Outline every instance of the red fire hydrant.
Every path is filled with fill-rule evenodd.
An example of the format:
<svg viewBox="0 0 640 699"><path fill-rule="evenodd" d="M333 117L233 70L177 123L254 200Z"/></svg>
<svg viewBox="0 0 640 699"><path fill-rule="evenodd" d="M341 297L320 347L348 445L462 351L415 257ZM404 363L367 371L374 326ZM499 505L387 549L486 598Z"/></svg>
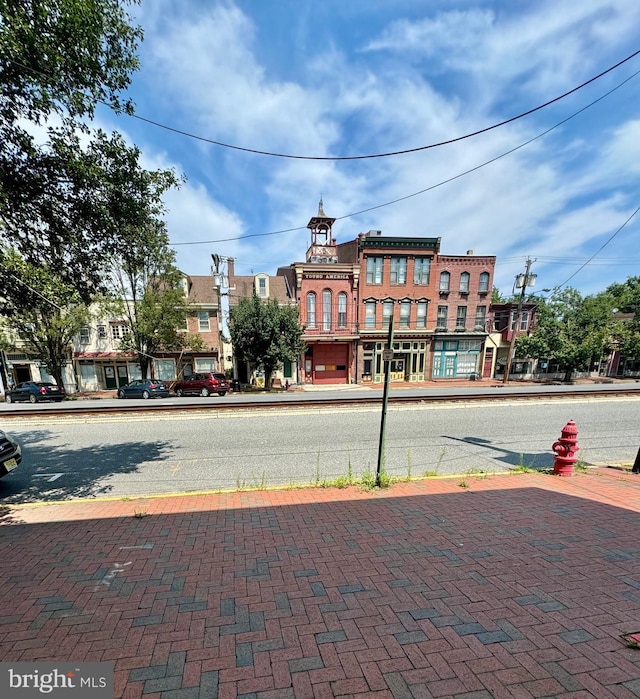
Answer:
<svg viewBox="0 0 640 699"><path fill-rule="evenodd" d="M573 476L573 468L577 461L576 453L580 448L577 443L577 438L578 430L574 421L570 420L562 430L559 440L552 445L552 449L555 453L554 462L554 474L561 476Z"/></svg>

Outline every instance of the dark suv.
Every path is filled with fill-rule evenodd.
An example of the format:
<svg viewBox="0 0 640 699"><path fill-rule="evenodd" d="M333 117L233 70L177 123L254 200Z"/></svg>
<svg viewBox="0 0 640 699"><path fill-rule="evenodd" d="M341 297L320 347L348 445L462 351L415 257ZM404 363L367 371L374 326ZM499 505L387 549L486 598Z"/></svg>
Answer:
<svg viewBox="0 0 640 699"><path fill-rule="evenodd" d="M195 395L208 396L214 392L223 397L230 389L230 383L223 373L206 372L204 373L195 373L182 380L175 383L173 390L177 396L188 395Z"/></svg>

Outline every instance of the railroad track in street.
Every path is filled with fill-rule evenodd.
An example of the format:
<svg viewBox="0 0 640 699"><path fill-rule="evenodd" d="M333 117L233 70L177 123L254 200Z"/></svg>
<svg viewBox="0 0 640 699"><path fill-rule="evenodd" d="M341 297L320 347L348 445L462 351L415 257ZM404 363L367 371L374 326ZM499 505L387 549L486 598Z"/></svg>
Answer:
<svg viewBox="0 0 640 699"><path fill-rule="evenodd" d="M124 402L120 401L115 404L107 404L106 400L87 400L23 407L14 403L11 408L0 411L0 421L21 418L101 415L149 412L170 413L200 411L259 411L279 409L304 409L376 405L380 405L382 401L382 392L365 396L355 396L351 395L324 397L306 394L305 398L296 399L293 394L278 394L271 399L262 395L250 400L239 396L237 400L223 401L205 399L196 403L186 403L177 397L169 402L156 402L156 399L146 401ZM389 405L465 402L482 402L596 398L601 397L640 397L640 385L627 385L623 387L608 387L584 389L578 388L569 390L565 388L556 390L546 385L544 392L530 389L516 392L501 392L498 385L482 393L434 393L427 392L415 395L390 394Z"/></svg>

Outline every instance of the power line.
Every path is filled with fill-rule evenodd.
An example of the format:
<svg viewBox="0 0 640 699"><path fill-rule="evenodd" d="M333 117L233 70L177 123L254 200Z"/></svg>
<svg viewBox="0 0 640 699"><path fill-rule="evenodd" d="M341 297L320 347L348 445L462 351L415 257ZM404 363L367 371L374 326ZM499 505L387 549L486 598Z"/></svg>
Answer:
<svg viewBox="0 0 640 699"><path fill-rule="evenodd" d="M610 67L568 91L542 104L502 121L467 134L427 145L388 152L350 156L314 156L290 154L260 150L231 144L205 137L182 130L134 113L125 115L130 117L171 132L196 140L229 149L259 155L289 159L317 161L348 161L381 158L418 152L456 143L488 132L514 122L539 111L566 98L620 67L640 54L639 49ZM6 60L25 69L49 78L47 74L8 57ZM95 101L111 109L112 105L99 99Z"/></svg>
<svg viewBox="0 0 640 699"><path fill-rule="evenodd" d="M350 156L313 156L289 154L261 150L229 144L185 131L142 116L134 113L126 115L165 130L190 138L221 147L253 154L279 158L316 161L347 161L382 158L418 152L456 143L491 131L521 119L560 101L594 82L640 54L640 49L604 71L566 92L540 105L505 120L467 134L431 144L412 148L381 153Z"/></svg>
<svg viewBox="0 0 640 699"><path fill-rule="evenodd" d="M515 147L478 165L416 192L398 198L385 203L372 206L361 210L337 217L336 221L347 219L401 202L433 190L461 178L501 159L523 148L553 131L606 98L640 74L640 71L636 71L614 87L588 104L549 128ZM171 247L191 245L213 244L223 242L229 242L259 237L264 237L305 230L307 226L302 226L262 233L258 233L221 239L201 241L190 241L178 243L170 243Z"/></svg>
<svg viewBox="0 0 640 699"><path fill-rule="evenodd" d="M595 253L561 284L554 287L554 293L564 286L583 269L618 235L640 210L640 205L615 232L601 246Z"/></svg>

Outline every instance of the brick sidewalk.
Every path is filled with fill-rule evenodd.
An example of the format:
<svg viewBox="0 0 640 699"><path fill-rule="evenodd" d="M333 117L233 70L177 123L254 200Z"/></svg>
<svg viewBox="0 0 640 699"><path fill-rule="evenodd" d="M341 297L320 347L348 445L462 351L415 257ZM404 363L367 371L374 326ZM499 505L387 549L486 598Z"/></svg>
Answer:
<svg viewBox="0 0 640 699"><path fill-rule="evenodd" d="M640 697L640 650L627 648L620 634L640 631L640 477L612 469L602 469L566 479L540 474L435 479L396 485L385 491L367 494L354 489L315 489L80 502L3 508L0 531L1 602L0 660L112 661L115 665L116 697L153 699L291 699L342 697L412 698Z"/></svg>

